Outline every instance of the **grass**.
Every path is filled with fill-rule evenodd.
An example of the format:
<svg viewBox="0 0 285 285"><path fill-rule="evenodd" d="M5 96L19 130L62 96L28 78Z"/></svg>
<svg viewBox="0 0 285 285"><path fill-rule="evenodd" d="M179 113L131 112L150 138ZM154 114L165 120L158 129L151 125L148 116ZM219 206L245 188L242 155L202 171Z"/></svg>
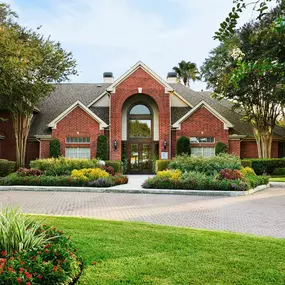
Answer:
<svg viewBox="0 0 285 285"><path fill-rule="evenodd" d="M270 176L272 177L268 180L271 182L285 182L285 176Z"/></svg>
<svg viewBox="0 0 285 285"><path fill-rule="evenodd" d="M77 249L78 254L83 258L85 265L79 284L110 284L114 285L119 284L170 284L216 284L239 284L243 285L248 284L285 284L285 240L279 239L258 237L238 234L153 225L138 223L104 221L82 218L58 217L44 217L46 223L62 230L71 237ZM96 265L91 264L96 261Z"/></svg>

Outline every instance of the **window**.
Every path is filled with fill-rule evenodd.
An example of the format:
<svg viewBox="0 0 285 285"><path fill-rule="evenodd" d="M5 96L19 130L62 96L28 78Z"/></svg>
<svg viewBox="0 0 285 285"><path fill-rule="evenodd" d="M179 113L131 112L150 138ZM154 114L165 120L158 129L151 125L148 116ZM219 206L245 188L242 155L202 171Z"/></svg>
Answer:
<svg viewBox="0 0 285 285"><path fill-rule="evenodd" d="M198 156L208 157L215 156L215 148L213 147L195 147L191 148L191 155Z"/></svg>
<svg viewBox="0 0 285 285"><path fill-rule="evenodd" d="M190 137L190 143L194 144L195 143L214 143L215 141L214 137Z"/></svg>
<svg viewBox="0 0 285 285"><path fill-rule="evenodd" d="M75 143L82 144L89 144L90 142L90 137L66 137L66 143L73 143L77 144Z"/></svg>
<svg viewBox="0 0 285 285"><path fill-rule="evenodd" d="M148 107L144 105L140 104L135 105L130 111L130 114L133 115L150 115L151 113Z"/></svg>
<svg viewBox="0 0 285 285"><path fill-rule="evenodd" d="M132 138L151 138L151 120L141 120L137 119L139 120L129 120L129 137Z"/></svg>
<svg viewBox="0 0 285 285"><path fill-rule="evenodd" d="M90 148L66 148L65 151L65 157L70 158L85 158L90 159Z"/></svg>

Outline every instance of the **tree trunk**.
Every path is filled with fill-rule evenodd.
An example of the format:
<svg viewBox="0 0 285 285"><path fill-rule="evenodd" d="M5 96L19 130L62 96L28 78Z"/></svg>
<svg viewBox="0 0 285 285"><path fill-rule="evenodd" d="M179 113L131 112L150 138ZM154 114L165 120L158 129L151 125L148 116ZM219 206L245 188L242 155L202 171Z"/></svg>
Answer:
<svg viewBox="0 0 285 285"><path fill-rule="evenodd" d="M272 133L271 129L263 131L258 130L254 128L254 136L256 141L258 153L258 157L261 158L271 158L272 146Z"/></svg>
<svg viewBox="0 0 285 285"><path fill-rule="evenodd" d="M260 135L258 130L254 128L253 131L257 146L258 156L258 158L262 158L261 144L261 140Z"/></svg>
<svg viewBox="0 0 285 285"><path fill-rule="evenodd" d="M24 167L25 165L26 147L27 143L27 139L30 127L31 120L32 118L32 114L27 115L13 114L12 117L14 129L16 144L16 164L17 168L20 167Z"/></svg>

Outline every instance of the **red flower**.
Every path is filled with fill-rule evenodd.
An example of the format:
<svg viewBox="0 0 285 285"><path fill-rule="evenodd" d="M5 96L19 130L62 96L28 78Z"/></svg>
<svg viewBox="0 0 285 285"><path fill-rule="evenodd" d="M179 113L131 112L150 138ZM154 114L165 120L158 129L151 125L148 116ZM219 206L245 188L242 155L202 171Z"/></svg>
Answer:
<svg viewBox="0 0 285 285"><path fill-rule="evenodd" d="M2 262L2 264L6 263L7 260L4 258L0 258L0 265Z"/></svg>
<svg viewBox="0 0 285 285"><path fill-rule="evenodd" d="M40 279L44 278L40 275L38 275L38 278Z"/></svg>
<svg viewBox="0 0 285 285"><path fill-rule="evenodd" d="M31 283L29 282L27 282L26 285L31 285Z"/></svg>
<svg viewBox="0 0 285 285"><path fill-rule="evenodd" d="M17 282L20 283L22 283L23 280L21 278L17 278Z"/></svg>
<svg viewBox="0 0 285 285"><path fill-rule="evenodd" d="M1 254L2 256L6 256L7 252L6 251L2 251Z"/></svg>
<svg viewBox="0 0 285 285"><path fill-rule="evenodd" d="M94 261L93 263L92 261L92 265L96 265L98 263Z"/></svg>
<svg viewBox="0 0 285 285"><path fill-rule="evenodd" d="M18 269L21 271L19 272L22 272L26 269L23 268Z"/></svg>
<svg viewBox="0 0 285 285"><path fill-rule="evenodd" d="M59 266L54 266L53 271L56 272L58 267Z"/></svg>
<svg viewBox="0 0 285 285"><path fill-rule="evenodd" d="M45 249L44 252L47 253L50 251L47 249Z"/></svg>
<svg viewBox="0 0 285 285"><path fill-rule="evenodd" d="M15 259L12 255L12 257L10 257L10 260L14 260Z"/></svg>

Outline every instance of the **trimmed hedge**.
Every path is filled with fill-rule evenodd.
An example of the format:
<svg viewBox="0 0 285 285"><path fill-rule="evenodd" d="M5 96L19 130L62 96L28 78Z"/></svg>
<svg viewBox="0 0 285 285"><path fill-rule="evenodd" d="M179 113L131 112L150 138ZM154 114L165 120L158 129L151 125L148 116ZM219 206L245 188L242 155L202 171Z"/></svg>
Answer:
<svg viewBox="0 0 285 285"><path fill-rule="evenodd" d="M9 161L5 159L0 159L0 177L4 177L14 172L16 167L16 162L12 161Z"/></svg>
<svg viewBox="0 0 285 285"><path fill-rule="evenodd" d="M155 167L155 173L157 173L159 171L163 171L167 169L171 161L172 160L156 160Z"/></svg>
<svg viewBox="0 0 285 285"><path fill-rule="evenodd" d="M266 174L270 175L278 168L285 168L285 160L284 158L276 159L278 158L274 158L272 159L246 159L242 160L242 164L245 168L247 166L253 168L256 174L259 175Z"/></svg>
<svg viewBox="0 0 285 285"><path fill-rule="evenodd" d="M285 168L277 168L273 171L273 175L285 175Z"/></svg>
<svg viewBox="0 0 285 285"><path fill-rule="evenodd" d="M191 153L190 141L188 137L184 136L182 136L178 138L176 146L177 150L177 155L181 155L183 154L190 155Z"/></svg>
<svg viewBox="0 0 285 285"><path fill-rule="evenodd" d="M113 167L113 168L116 174L117 173L121 173L122 171L122 162L118 160L106 160L105 163L105 167L109 167L109 166Z"/></svg>
<svg viewBox="0 0 285 285"><path fill-rule="evenodd" d="M108 148L107 137L103 135L99 135L97 141L97 150L96 157L99 159L103 160L107 160L108 158Z"/></svg>
<svg viewBox="0 0 285 285"><path fill-rule="evenodd" d="M222 142L217 142L216 146L215 147L215 155L218 155L222 153L227 153L227 151L228 149L226 144Z"/></svg>
<svg viewBox="0 0 285 285"><path fill-rule="evenodd" d="M61 154L60 149L60 143L59 139L55 138L56 139L52 139L49 143L50 153L50 157L58 158Z"/></svg>

